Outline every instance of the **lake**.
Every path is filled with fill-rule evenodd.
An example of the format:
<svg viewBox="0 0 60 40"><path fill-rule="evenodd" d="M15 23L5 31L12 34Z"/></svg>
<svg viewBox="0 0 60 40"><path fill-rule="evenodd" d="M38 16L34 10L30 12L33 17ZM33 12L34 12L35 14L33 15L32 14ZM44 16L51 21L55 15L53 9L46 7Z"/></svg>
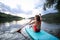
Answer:
<svg viewBox="0 0 60 40"><path fill-rule="evenodd" d="M22 27L23 26L30 21L27 19L22 19L24 20L16 21L9 22L1 23L0 26L0 40L26 40L24 36L22 34L15 32L11 32L11 30L15 30ZM60 38L60 24L49 23L45 22L42 21L41 28L43 30L44 30L49 33L59 38Z"/></svg>

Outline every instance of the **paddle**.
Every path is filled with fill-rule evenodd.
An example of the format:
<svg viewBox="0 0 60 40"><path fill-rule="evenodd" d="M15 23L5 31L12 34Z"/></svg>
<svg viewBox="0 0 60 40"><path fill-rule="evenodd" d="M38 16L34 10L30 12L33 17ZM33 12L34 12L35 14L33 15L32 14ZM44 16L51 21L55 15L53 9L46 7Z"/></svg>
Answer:
<svg viewBox="0 0 60 40"><path fill-rule="evenodd" d="M32 21L31 19L28 23L24 24L22 24L24 25L19 27L21 28L15 28L10 31L12 33L16 32L21 33L21 29L25 27L26 25L31 24L29 25L33 24L30 22Z"/></svg>
<svg viewBox="0 0 60 40"><path fill-rule="evenodd" d="M21 33L21 31L23 27L24 29L25 26L29 24L29 22L27 23L23 26L22 27L22 28L21 28L16 31L16 32L20 33L27 39L27 37ZM28 40L29 40L29 39L28 38Z"/></svg>
<svg viewBox="0 0 60 40"><path fill-rule="evenodd" d="M24 28L25 26L29 24L30 25L34 23L33 21L31 24L32 18L30 21L23 26L21 27L23 28L20 28L20 29L15 32L17 32L21 33L21 29Z"/></svg>
<svg viewBox="0 0 60 40"><path fill-rule="evenodd" d="M23 25L23 26L18 27L20 28L14 28L10 30L10 33L15 33L16 32L21 33L21 29L27 25L29 24L29 22L24 24Z"/></svg>
<svg viewBox="0 0 60 40"><path fill-rule="evenodd" d="M29 24L29 22L27 23L23 26L21 26L23 27L19 29L15 32L21 33L21 29L25 27L25 26Z"/></svg>

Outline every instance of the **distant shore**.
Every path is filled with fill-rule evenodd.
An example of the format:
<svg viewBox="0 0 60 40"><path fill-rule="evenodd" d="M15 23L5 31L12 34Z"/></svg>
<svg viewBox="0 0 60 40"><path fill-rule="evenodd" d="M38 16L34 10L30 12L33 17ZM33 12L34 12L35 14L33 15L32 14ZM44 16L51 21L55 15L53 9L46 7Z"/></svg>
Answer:
<svg viewBox="0 0 60 40"><path fill-rule="evenodd" d="M13 21L14 19L16 21L24 19L24 18L16 16L13 16L13 15L0 12L0 23L9 22Z"/></svg>

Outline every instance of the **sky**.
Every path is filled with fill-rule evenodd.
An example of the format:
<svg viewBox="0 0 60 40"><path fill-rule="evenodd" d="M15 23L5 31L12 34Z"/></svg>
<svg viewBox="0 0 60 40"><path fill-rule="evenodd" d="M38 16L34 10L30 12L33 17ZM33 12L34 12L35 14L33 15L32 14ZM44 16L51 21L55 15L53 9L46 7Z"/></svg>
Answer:
<svg viewBox="0 0 60 40"><path fill-rule="evenodd" d="M23 17L27 18L32 17L40 13L42 15L47 14L45 13L50 13L57 12L57 10L55 10L55 7L51 8L48 9L48 7L46 11L43 10L43 6L46 1L44 0L0 0L0 12L1 11L5 12L5 13L14 15ZM1 4L2 2L4 5ZM54 6L55 6L55 5L54 4ZM3 8L4 8L4 9L3 10Z"/></svg>

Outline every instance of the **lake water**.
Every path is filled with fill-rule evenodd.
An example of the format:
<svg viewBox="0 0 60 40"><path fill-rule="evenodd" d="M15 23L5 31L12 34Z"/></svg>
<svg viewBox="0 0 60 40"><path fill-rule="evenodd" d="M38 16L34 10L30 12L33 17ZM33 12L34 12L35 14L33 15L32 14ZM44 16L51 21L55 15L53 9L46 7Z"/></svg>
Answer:
<svg viewBox="0 0 60 40"><path fill-rule="evenodd" d="M26 40L24 36L22 34L15 32L12 31L11 33L11 30L15 30L22 27L23 26L30 21L26 19L23 20L17 21L15 21L3 23L0 24L0 40ZM47 23L42 21L41 28L43 30L44 30L49 33L55 36L60 38L60 34L59 36L60 32L60 24L53 24Z"/></svg>

